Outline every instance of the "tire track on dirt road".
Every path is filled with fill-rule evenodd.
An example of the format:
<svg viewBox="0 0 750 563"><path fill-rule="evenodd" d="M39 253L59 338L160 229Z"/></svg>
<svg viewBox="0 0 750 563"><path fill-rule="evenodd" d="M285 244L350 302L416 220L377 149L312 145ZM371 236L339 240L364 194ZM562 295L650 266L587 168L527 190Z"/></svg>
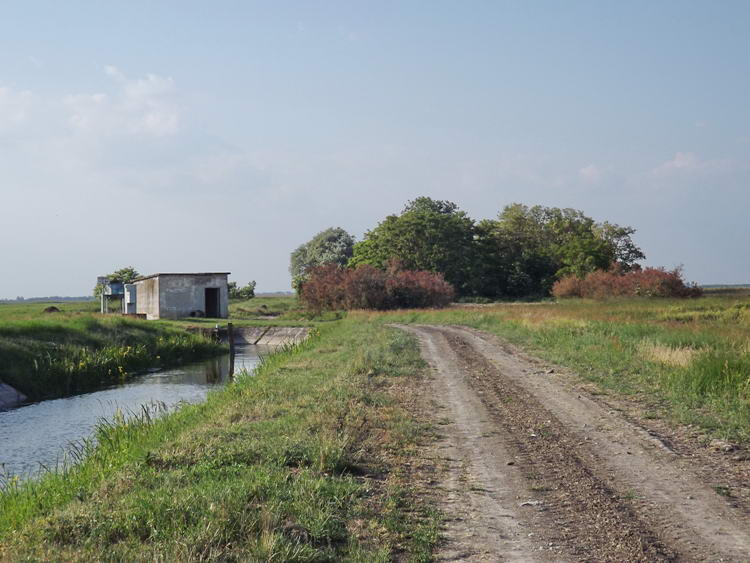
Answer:
<svg viewBox="0 0 750 563"><path fill-rule="evenodd" d="M448 460L442 484L448 492L441 500L444 512L450 516L446 525L446 543L437 556L444 560L595 561L750 561L750 524L747 513L730 505L691 471L690 461L669 450L656 438L580 390L540 373L536 364L492 336L462 327L400 326L418 337L425 357L434 370L430 388L435 399L444 406L440 455Z"/></svg>

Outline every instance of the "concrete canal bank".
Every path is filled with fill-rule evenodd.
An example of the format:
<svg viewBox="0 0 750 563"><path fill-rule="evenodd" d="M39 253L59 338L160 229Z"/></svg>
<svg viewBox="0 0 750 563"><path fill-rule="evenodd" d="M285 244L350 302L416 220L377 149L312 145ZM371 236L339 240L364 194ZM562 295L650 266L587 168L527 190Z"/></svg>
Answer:
<svg viewBox="0 0 750 563"><path fill-rule="evenodd" d="M248 344L276 346L290 344L296 344L304 340L308 335L309 331L309 327L238 327L233 329L234 344Z"/></svg>
<svg viewBox="0 0 750 563"><path fill-rule="evenodd" d="M298 344L306 339L310 331L310 327L279 327L275 326L253 327L241 327L233 326L231 330L232 338L234 345L242 345L279 346L291 344ZM223 343L229 342L230 329L226 326L217 326L217 328L210 328L199 326L189 326L187 331L216 339Z"/></svg>
<svg viewBox="0 0 750 563"><path fill-rule="evenodd" d="M22 393L11 386L4 383L0 382L0 410L11 408L28 400L27 397Z"/></svg>

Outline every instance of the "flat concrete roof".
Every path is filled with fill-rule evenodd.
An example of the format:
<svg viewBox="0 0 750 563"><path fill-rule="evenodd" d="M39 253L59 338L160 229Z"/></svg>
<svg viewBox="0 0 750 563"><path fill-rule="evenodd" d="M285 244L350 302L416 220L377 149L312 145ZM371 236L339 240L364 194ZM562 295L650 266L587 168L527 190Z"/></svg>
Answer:
<svg viewBox="0 0 750 563"><path fill-rule="evenodd" d="M192 276L200 276L223 275L230 275L232 272L206 272L202 273L157 273L146 276L140 277L134 280L134 282L142 281L148 279L161 276L181 276L185 277Z"/></svg>

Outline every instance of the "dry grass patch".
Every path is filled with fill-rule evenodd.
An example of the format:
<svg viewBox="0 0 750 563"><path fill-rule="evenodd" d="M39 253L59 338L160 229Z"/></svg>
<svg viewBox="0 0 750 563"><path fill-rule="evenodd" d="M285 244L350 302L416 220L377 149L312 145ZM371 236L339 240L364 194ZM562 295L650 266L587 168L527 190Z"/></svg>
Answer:
<svg viewBox="0 0 750 563"><path fill-rule="evenodd" d="M687 368L693 363L699 351L693 348L687 347L671 347L651 341L643 341L638 347L639 353L649 361L672 367Z"/></svg>

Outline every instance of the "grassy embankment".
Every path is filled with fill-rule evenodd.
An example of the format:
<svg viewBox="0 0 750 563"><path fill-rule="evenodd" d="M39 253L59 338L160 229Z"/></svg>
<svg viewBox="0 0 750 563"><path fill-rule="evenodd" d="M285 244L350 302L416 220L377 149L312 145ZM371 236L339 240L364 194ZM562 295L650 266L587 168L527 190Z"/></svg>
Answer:
<svg viewBox="0 0 750 563"><path fill-rule="evenodd" d="M99 446L90 450L82 463L65 473L47 475L39 481L11 486L0 498L0 560L129 560L316 561L329 560L386 561L395 558L426 561L437 536L437 517L417 494L405 462L428 430L405 413L395 397L417 389L423 365L412 337L353 315L347 320L323 325L307 342L268 358L253 377L246 376L210 395L204 404L188 406L157 420L140 420L102 426L98 433Z"/></svg>
<svg viewBox="0 0 750 563"><path fill-rule="evenodd" d="M78 393L123 381L145 368L171 365L217 354L224 349L220 345L161 322L150 322L118 316L103 316L95 314L96 303L57 303L60 313L42 313L48 303L0 305L0 381L12 386L34 400Z"/></svg>
<svg viewBox="0 0 750 563"><path fill-rule="evenodd" d="M410 311L369 315L373 321L467 325L495 334L543 358L574 369L584 378L598 385L603 391L629 395L643 402L649 416L667 417L682 423L695 424L724 438L746 443L750 442L750 292L744 290L722 291L715 294L708 292L706 297L691 300L629 299L599 302L578 300L533 304L502 304L479 307L460 307L439 311Z"/></svg>

